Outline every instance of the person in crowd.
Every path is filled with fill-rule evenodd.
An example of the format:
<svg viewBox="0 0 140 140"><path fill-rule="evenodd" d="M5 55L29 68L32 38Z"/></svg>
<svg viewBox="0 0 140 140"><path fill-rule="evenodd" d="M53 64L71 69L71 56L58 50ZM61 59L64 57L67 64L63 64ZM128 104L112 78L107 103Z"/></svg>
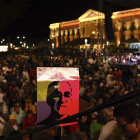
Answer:
<svg viewBox="0 0 140 140"><path fill-rule="evenodd" d="M100 131L104 125L105 121L105 117L102 115L97 115L96 117L97 119L98 120L93 123L91 123L90 128L90 136L91 140L94 140L95 139L94 135L95 137L95 133L100 133Z"/></svg>
<svg viewBox="0 0 140 140"><path fill-rule="evenodd" d="M80 130L81 131L86 133L87 135L89 132L89 127L87 123L87 116L84 116L80 117L78 124L79 124Z"/></svg>
<svg viewBox="0 0 140 140"><path fill-rule="evenodd" d="M111 107L107 107L109 108L106 108L99 112L103 115L104 115L105 118L107 122L102 128L100 133L99 138L98 140L106 140L111 139L116 140L120 139L118 140L122 140L124 139L117 127L116 123L117 125L117 123L114 117L113 112L113 108Z"/></svg>
<svg viewBox="0 0 140 140"><path fill-rule="evenodd" d="M116 119L117 123L117 125L119 129L123 136L129 139L134 139L139 140L140 138L140 109L138 105L133 102L126 102L122 103L117 106L115 106L114 111L114 115Z"/></svg>
<svg viewBox="0 0 140 140"><path fill-rule="evenodd" d="M32 110L28 110L27 113L26 117L23 119L23 128L27 130L31 130L35 128L36 128L36 123L37 119L35 115L34 116Z"/></svg>
<svg viewBox="0 0 140 140"><path fill-rule="evenodd" d="M26 115L28 110L32 110L32 113L35 114L36 114L36 110L34 105L33 105L29 99L28 101L27 99L26 104L24 111L25 115Z"/></svg>
<svg viewBox="0 0 140 140"><path fill-rule="evenodd" d="M17 100L16 102L15 100L14 105L10 110L11 115L15 109L15 106L18 106L20 111L21 109L23 111L21 107L20 106L20 104Z"/></svg>
<svg viewBox="0 0 140 140"><path fill-rule="evenodd" d="M6 124L4 131L4 136L5 138L9 137L9 134L13 131L19 131L19 126L16 120L17 116L15 115L9 115L9 120Z"/></svg>
<svg viewBox="0 0 140 140"><path fill-rule="evenodd" d="M12 86L12 90L9 94L10 105L13 107L14 106L14 102L17 101L21 100L19 98L19 93L16 89L16 87L18 86L14 85Z"/></svg>
<svg viewBox="0 0 140 140"><path fill-rule="evenodd" d="M3 135L5 124L6 126L6 121L3 119L1 115L2 115L2 112L0 112L0 139L4 138L4 133Z"/></svg>
<svg viewBox="0 0 140 140"><path fill-rule="evenodd" d="M11 115L16 115L17 116L16 120L19 126L22 126L23 120L25 117L24 111L21 110L19 106L14 106L14 110Z"/></svg>
<svg viewBox="0 0 140 140"><path fill-rule="evenodd" d="M96 114L97 113L93 112L89 114L87 118L87 123L89 127L91 125L89 124L96 122L97 121Z"/></svg>

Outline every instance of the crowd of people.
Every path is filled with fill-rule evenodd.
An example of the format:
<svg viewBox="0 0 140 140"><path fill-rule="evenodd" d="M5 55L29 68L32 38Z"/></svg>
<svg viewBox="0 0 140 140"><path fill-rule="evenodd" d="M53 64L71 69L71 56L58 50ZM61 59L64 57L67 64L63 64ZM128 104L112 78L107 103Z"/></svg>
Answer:
<svg viewBox="0 0 140 140"><path fill-rule="evenodd" d="M135 89L139 89L140 85L140 76L138 72L138 68L136 66L132 67L125 67L121 70L116 63L121 63L121 57L120 61L116 61L115 56L119 59L118 55L116 53L109 55L111 54L100 55L100 57L96 56L94 52L88 54L89 58L84 58L84 51L77 52L73 53L67 53L57 52L52 55L45 50L37 50L33 51L31 50L27 53L22 53L14 52L13 54L9 53L2 53L0 57L0 138L6 138L13 135L15 131L22 133L27 131L32 130L37 127L37 86L36 67L78 67L80 75L79 102L79 112L85 111L89 108L102 104L112 99L122 96ZM97 139L101 140L114 139L124 139L120 132L117 128L116 121L113 114L113 106L100 111L91 113L86 116L83 116L79 118L78 124L71 125L64 128L64 135L68 135L74 133L81 133L87 135L87 139L95 140ZM57 140L60 139L60 128L57 126L47 130L53 135L53 138ZM133 99L134 104L140 105L140 97ZM30 136L25 136L24 139L30 139ZM122 53L121 56L126 54Z"/></svg>

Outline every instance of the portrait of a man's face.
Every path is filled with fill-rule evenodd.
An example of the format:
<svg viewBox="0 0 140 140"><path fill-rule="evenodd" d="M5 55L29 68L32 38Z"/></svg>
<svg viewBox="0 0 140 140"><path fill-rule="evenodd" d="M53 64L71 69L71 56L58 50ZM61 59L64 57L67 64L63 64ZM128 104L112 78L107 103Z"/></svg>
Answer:
<svg viewBox="0 0 140 140"><path fill-rule="evenodd" d="M71 108L70 104L72 103L72 88L69 82L63 81L59 82L52 82L48 87L47 96L46 101L47 99L47 104L50 105L52 110L54 109L55 111L59 112L60 115L64 115L68 114L68 109L72 109Z"/></svg>
<svg viewBox="0 0 140 140"><path fill-rule="evenodd" d="M75 93L77 87L74 89L73 90L74 85L77 86L78 86L78 81L76 80L74 81L73 81L75 84L72 83L72 81L55 81L50 83L47 88L46 97L46 106L47 106L50 108L51 112L50 112L48 117L44 120L47 120L44 122L50 122L61 119L65 118L74 114L78 113L79 109L79 100L78 102L79 95L76 94L77 93L79 94L78 89ZM79 87L78 88L79 90Z"/></svg>

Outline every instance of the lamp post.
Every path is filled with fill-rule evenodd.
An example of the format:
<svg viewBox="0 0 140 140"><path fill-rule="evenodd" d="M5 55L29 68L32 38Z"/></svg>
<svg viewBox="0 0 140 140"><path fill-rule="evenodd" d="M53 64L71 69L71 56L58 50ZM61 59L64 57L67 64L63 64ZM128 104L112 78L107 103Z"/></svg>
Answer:
<svg viewBox="0 0 140 140"><path fill-rule="evenodd" d="M52 52L54 56L54 43L52 43L52 48L53 52Z"/></svg>
<svg viewBox="0 0 140 140"><path fill-rule="evenodd" d="M11 56L12 68L12 72L13 70L13 45L14 44L10 43L11 52Z"/></svg>
<svg viewBox="0 0 140 140"><path fill-rule="evenodd" d="M85 39L85 58L87 58L87 39Z"/></svg>
<svg viewBox="0 0 140 140"><path fill-rule="evenodd" d="M52 49L54 49L54 43L52 43Z"/></svg>

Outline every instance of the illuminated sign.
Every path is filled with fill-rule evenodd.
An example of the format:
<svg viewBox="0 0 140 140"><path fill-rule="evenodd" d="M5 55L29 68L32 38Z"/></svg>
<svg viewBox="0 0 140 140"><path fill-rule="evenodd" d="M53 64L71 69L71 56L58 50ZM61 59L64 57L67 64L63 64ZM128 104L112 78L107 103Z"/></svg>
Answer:
<svg viewBox="0 0 140 140"><path fill-rule="evenodd" d="M0 52L7 52L8 50L8 45L1 45L0 48Z"/></svg>
<svg viewBox="0 0 140 140"><path fill-rule="evenodd" d="M129 48L134 49L140 49L140 43L129 43Z"/></svg>

